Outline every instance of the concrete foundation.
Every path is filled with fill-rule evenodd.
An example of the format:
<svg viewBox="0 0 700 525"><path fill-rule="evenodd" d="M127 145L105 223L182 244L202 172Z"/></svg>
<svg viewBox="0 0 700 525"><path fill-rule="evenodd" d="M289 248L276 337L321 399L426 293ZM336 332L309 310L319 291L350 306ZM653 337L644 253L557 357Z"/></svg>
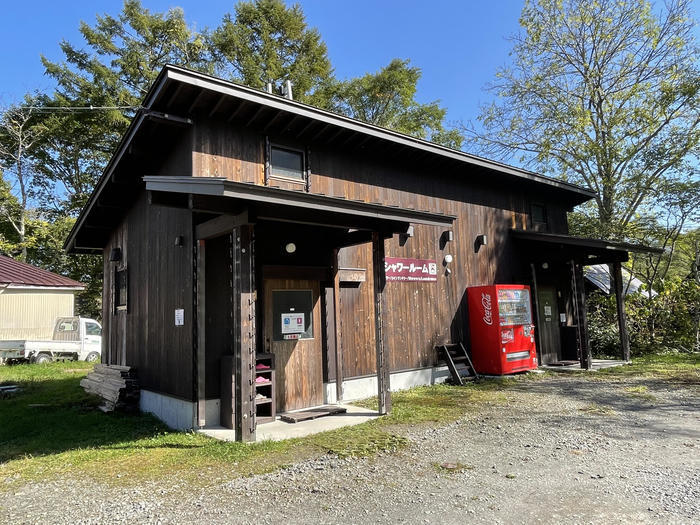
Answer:
<svg viewBox="0 0 700 525"><path fill-rule="evenodd" d="M142 412L150 413L159 418L170 427L177 430L185 430L196 428L196 403L183 400L163 394L141 389L140 408ZM392 373L390 379L392 391L404 390L418 386L430 385L444 382L449 378L449 370L445 367L433 367ZM358 378L354 378L343 381L343 397L342 402L348 402L363 399L377 395L377 376L372 376ZM220 399L205 401L205 428L209 429L233 431L220 428ZM325 397L324 404L337 404L335 381L324 385ZM257 426L257 431L259 435L262 429L275 424L286 425L290 424L277 422ZM330 418L320 418L326 420Z"/></svg>

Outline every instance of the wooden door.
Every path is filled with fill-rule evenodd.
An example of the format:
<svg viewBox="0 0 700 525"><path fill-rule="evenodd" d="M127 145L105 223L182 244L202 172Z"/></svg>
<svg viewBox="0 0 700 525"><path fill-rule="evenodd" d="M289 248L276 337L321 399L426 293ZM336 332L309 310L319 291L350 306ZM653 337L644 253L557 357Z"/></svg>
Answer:
<svg viewBox="0 0 700 525"><path fill-rule="evenodd" d="M264 284L265 291L264 302L264 335L266 351L275 353L276 398L277 410L281 412L321 405L324 401L319 286L319 281L291 279L265 279ZM297 314L303 314L303 333L296 333L284 323L288 321L296 322L301 316Z"/></svg>
<svg viewBox="0 0 700 525"><path fill-rule="evenodd" d="M539 321L540 325L537 328L540 334L541 347L540 352L543 365L559 360L560 352L560 339L559 316L556 291L554 287L548 286L540 286L538 289Z"/></svg>

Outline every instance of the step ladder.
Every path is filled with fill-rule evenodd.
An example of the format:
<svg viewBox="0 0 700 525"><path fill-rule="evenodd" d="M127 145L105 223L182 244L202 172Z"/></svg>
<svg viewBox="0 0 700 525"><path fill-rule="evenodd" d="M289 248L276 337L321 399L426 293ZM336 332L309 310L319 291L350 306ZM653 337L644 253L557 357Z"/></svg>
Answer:
<svg viewBox="0 0 700 525"><path fill-rule="evenodd" d="M453 384L459 385L463 385L465 378L477 378L479 377L467 352L463 344L460 342L459 343L436 345L439 355L446 364L451 373Z"/></svg>

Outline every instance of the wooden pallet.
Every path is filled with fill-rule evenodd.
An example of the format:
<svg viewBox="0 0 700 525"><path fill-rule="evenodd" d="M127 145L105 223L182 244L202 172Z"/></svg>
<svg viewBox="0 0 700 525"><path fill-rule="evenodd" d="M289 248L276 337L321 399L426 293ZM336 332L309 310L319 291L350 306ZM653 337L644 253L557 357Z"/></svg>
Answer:
<svg viewBox="0 0 700 525"><path fill-rule="evenodd" d="M346 413L347 409L342 407L334 406L329 405L301 411L284 413L280 414L280 419L285 422L292 423L316 419L321 417Z"/></svg>

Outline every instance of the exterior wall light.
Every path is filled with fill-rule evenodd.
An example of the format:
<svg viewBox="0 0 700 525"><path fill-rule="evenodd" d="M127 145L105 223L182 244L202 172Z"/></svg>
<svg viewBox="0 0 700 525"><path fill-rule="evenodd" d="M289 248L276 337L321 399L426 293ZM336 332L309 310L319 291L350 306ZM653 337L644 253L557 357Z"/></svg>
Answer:
<svg viewBox="0 0 700 525"><path fill-rule="evenodd" d="M117 247L111 249L109 258L110 262L116 262L121 261L122 257L121 248Z"/></svg>
<svg viewBox="0 0 700 525"><path fill-rule="evenodd" d="M479 234L481 235L477 235L474 241L474 253L478 253L481 247L482 246L486 246L487 244L487 235L485 234Z"/></svg>
<svg viewBox="0 0 700 525"><path fill-rule="evenodd" d="M453 256L450 254L446 254L444 257L444 263L446 264L450 264L453 260Z"/></svg>
<svg viewBox="0 0 700 525"><path fill-rule="evenodd" d="M285 247L285 251L290 254L294 253L296 250L296 246L294 243L290 242L291 243L287 243Z"/></svg>
<svg viewBox="0 0 700 525"><path fill-rule="evenodd" d="M545 270L549 268L549 264L547 262L543 262L541 266L543 270L544 268Z"/></svg>

